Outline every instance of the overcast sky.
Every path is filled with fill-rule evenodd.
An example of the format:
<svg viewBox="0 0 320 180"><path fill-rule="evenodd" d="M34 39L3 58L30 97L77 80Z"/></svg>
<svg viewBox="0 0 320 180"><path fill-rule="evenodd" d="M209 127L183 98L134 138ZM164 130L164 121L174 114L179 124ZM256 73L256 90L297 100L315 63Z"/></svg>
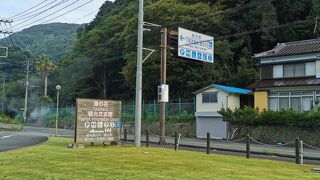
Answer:
<svg viewBox="0 0 320 180"><path fill-rule="evenodd" d="M19 31L23 29L34 25L41 24L49 20L65 13L82 5L82 7L71 12L56 19L50 21L45 23L59 22L68 23L86 23L90 22L94 18L97 13L99 9L106 0L1 0L0 18L12 18L13 21L12 26L13 31ZM21 16L11 17L18 14L31 8L34 7L34 8L20 15ZM1 28L0 25L0 29L6 29L3 23ZM37 6L35 6L40 3L43 3ZM43 21L39 19L44 18ZM83 5L88 2L88 4ZM49 16L45 18L45 16Z"/></svg>

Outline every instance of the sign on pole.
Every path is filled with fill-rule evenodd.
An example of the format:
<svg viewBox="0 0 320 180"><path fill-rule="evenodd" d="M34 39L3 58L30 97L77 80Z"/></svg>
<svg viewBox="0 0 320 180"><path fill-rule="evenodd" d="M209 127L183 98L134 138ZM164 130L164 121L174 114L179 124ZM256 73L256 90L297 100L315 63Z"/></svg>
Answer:
<svg viewBox="0 0 320 180"><path fill-rule="evenodd" d="M169 102L169 86L167 85L160 85L162 86L158 86L158 102Z"/></svg>
<svg viewBox="0 0 320 180"><path fill-rule="evenodd" d="M120 122L121 114L121 101L115 101L95 99L77 99L77 108L76 113L77 113L75 133L76 133L75 138L75 143L86 144L96 143L99 144L105 144L113 142L120 142L120 138L121 120Z"/></svg>
<svg viewBox="0 0 320 180"><path fill-rule="evenodd" d="M178 56L181 57L195 60L213 63L214 61L214 38L200 33L195 32L185 29L179 27L178 30Z"/></svg>

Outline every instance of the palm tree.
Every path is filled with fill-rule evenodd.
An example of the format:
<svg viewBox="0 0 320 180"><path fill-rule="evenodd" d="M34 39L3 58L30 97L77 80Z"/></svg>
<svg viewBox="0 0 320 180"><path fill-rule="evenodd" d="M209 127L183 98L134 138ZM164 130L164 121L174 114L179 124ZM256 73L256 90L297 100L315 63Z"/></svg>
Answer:
<svg viewBox="0 0 320 180"><path fill-rule="evenodd" d="M48 75L56 69L56 65L53 62L52 58L48 55L41 55L36 61L35 63L37 70L41 73L44 78L45 82L44 91L44 97L48 96L47 95L47 87Z"/></svg>

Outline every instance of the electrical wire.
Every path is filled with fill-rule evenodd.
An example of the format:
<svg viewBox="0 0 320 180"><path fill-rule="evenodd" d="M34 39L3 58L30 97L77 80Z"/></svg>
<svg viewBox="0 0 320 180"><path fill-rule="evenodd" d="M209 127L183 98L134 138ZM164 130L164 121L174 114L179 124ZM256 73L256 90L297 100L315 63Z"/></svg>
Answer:
<svg viewBox="0 0 320 180"><path fill-rule="evenodd" d="M43 17L26 25L20 26L21 25L25 22L20 23L16 25L12 26L13 28L18 26L19 27L15 29L20 29L36 23L42 20L55 14L58 12L59 12L67 8L80 1L82 0L76 0L71 3L67 5L62 8L57 10L52 13L50 13L50 14ZM92 1L94 0L90 0Z"/></svg>
<svg viewBox="0 0 320 180"><path fill-rule="evenodd" d="M280 28L286 27L298 24L301 24L309 22L313 22L314 20L313 18L309 18L311 19L300 20L292 22L282 24L274 26L272 26L268 28L263 28L252 30L246 31L239 33L232 34L223 36L216 37L213 39L217 40L221 40L233 37L239 36L246 35L254 33L267 31ZM179 47L186 46L194 44L197 44L203 42L212 41L212 39L208 39L210 40L205 40L192 43L183 44L178 46L171 46L175 48Z"/></svg>
<svg viewBox="0 0 320 180"><path fill-rule="evenodd" d="M13 18L19 16L31 10L44 3L49 0L45 0L43 1L38 4L37 4L34 6L22 12L10 17L11 20Z"/></svg>
<svg viewBox="0 0 320 180"><path fill-rule="evenodd" d="M26 14L25 15L15 19L13 19L15 22L23 20L33 16L36 16L53 8L59 5L65 1L67 0L62 0L56 4L55 4L52 6L46 9L39 12L38 11L37 13L36 10L37 11L52 4L58 0L55 0L50 3L37 9L30 12ZM34 13L33 15L32 13L33 13ZM30 14L32 15L29 15Z"/></svg>
<svg viewBox="0 0 320 180"><path fill-rule="evenodd" d="M255 7L261 5L266 2L270 2L270 0L264 0L260 0L258 1L246 4L245 5L233 8L225 9L227 10L222 10L217 12L211 13L201 16L195 17L195 18L183 21L178 21L165 24L161 27L169 27L175 25L183 24L189 22L197 20L199 20L212 16L220 15L226 13L232 12L236 12L242 10L246 10L244 9ZM271 1L275 1L273 0L271 0Z"/></svg>
<svg viewBox="0 0 320 180"><path fill-rule="evenodd" d="M78 19L73 22L77 22L89 16L90 15L95 13L99 11L101 9L99 9L94 11L90 13L89 13Z"/></svg>
<svg viewBox="0 0 320 180"><path fill-rule="evenodd" d="M65 15L82 7L92 2L93 1L95 0L90 0L85 3L81 5L76 7L76 8L70 10L60 15L45 21L40 24L44 24L56 19ZM20 27L19 29L21 29Z"/></svg>

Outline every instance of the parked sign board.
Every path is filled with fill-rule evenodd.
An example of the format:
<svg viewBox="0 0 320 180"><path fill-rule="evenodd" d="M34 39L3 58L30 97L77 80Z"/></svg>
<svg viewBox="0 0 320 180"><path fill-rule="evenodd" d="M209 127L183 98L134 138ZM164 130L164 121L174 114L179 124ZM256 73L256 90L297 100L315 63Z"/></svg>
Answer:
<svg viewBox="0 0 320 180"><path fill-rule="evenodd" d="M95 99L81 99L76 99L77 105L77 109L76 114L77 112L76 123L76 143L81 143L86 144L95 143L102 144L102 143L119 142L120 138L121 120L120 122L121 114L121 101L115 101Z"/></svg>
<svg viewBox="0 0 320 180"><path fill-rule="evenodd" d="M179 27L178 30L178 56L181 57L195 60L213 63L214 61L214 38L200 33L195 32L185 29Z"/></svg>

